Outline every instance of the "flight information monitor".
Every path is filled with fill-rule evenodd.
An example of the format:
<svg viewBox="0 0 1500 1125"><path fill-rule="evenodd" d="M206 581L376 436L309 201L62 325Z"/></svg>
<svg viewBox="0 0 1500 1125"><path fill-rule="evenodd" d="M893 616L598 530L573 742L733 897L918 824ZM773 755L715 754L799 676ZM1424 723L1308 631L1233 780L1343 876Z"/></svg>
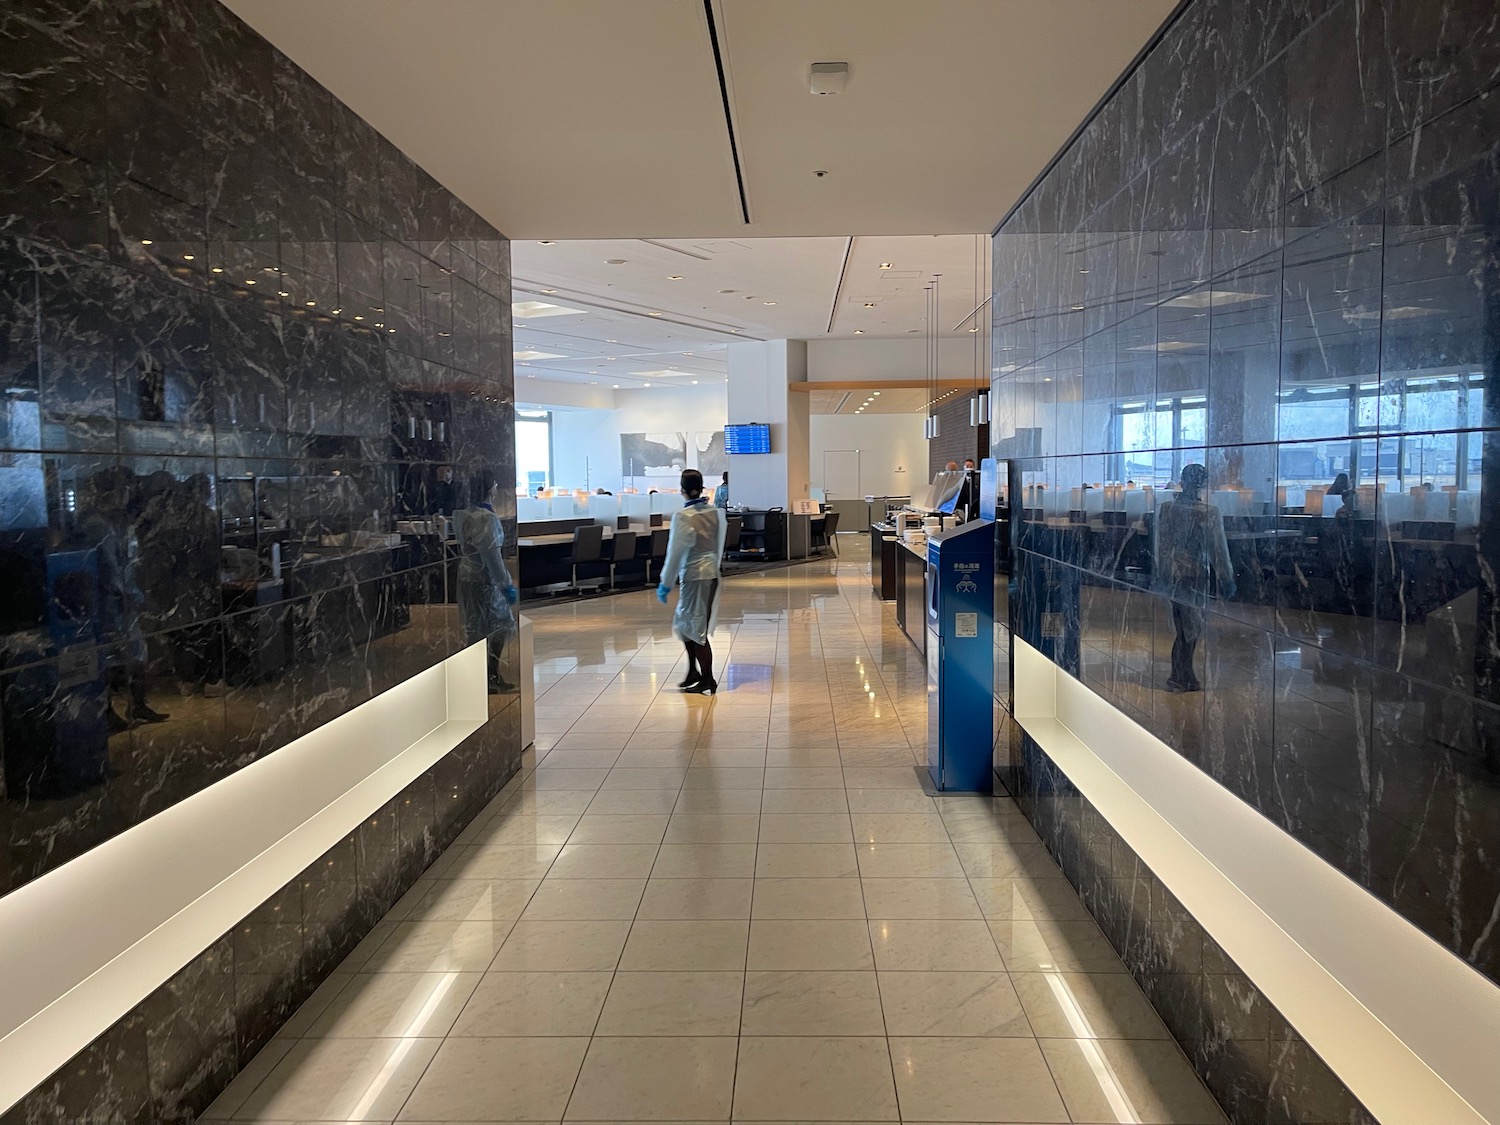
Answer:
<svg viewBox="0 0 1500 1125"><path fill-rule="evenodd" d="M750 423L725 425L725 448L727 453L733 455L760 454L769 454L771 450L769 423Z"/></svg>

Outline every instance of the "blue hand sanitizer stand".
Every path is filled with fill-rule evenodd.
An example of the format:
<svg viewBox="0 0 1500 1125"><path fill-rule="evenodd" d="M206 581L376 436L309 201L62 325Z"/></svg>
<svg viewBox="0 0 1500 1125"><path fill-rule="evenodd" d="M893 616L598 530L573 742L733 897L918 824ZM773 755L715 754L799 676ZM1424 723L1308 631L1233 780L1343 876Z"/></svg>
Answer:
<svg viewBox="0 0 1500 1125"><path fill-rule="evenodd" d="M995 524L989 520L977 520L929 537L927 574L928 770L938 791L992 792L992 738L994 674L993 602L994 592Z"/></svg>

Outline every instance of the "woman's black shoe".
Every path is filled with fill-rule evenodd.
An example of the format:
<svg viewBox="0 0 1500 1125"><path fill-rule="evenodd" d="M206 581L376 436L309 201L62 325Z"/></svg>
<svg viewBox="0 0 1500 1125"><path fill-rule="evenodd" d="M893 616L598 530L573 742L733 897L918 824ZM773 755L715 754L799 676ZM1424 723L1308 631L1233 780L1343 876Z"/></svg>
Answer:
<svg viewBox="0 0 1500 1125"><path fill-rule="evenodd" d="M677 686L684 691L688 690L701 681L701 674L695 671L688 676L685 680L679 682Z"/></svg>
<svg viewBox="0 0 1500 1125"><path fill-rule="evenodd" d="M700 679L691 685L683 689L684 693L711 695L715 694L717 689L717 681L713 679Z"/></svg>

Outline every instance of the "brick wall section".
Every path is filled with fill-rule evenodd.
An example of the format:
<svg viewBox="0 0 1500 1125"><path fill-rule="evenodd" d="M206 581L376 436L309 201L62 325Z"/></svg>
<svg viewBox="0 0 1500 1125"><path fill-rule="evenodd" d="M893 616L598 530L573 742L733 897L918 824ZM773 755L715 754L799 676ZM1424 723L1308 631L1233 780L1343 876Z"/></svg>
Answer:
<svg viewBox="0 0 1500 1125"><path fill-rule="evenodd" d="M941 421L941 435L928 443L929 461L929 480L951 460L962 465L965 458L971 457L977 461L989 455L989 426L970 427L970 402L975 396L971 393L954 395L938 408L937 414Z"/></svg>

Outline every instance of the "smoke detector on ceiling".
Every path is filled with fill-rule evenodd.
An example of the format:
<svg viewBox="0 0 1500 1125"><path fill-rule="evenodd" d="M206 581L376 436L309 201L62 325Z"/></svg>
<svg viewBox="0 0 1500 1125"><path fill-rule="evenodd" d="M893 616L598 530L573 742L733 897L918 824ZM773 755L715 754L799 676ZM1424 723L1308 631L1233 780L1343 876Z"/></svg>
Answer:
<svg viewBox="0 0 1500 1125"><path fill-rule="evenodd" d="M815 95L830 95L843 93L846 88L849 76L849 65L845 62L820 62L810 65L810 92Z"/></svg>

